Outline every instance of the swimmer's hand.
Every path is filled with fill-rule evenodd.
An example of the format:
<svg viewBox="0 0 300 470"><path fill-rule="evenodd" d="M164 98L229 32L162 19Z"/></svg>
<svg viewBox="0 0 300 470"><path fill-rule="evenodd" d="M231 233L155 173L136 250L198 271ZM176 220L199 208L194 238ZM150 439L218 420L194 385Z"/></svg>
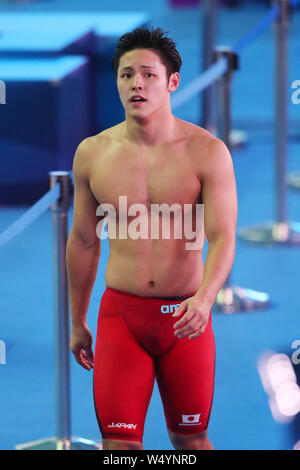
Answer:
<svg viewBox="0 0 300 470"><path fill-rule="evenodd" d="M70 343L70 348L77 362L85 369L90 370L94 367L94 360L92 348L92 336L90 331L87 325L72 325Z"/></svg>
<svg viewBox="0 0 300 470"><path fill-rule="evenodd" d="M198 337L203 334L206 328L209 318L211 307L205 300L200 297L193 296L183 301L172 316L174 318L178 317L182 314L185 313L179 321L173 325L175 330L175 334L179 339L184 338L188 336L190 340Z"/></svg>

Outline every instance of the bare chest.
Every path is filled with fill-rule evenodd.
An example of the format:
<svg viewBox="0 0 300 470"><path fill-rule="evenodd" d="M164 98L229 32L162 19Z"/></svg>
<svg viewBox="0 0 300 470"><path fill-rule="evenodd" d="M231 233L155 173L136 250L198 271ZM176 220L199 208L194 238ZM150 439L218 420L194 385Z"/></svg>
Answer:
<svg viewBox="0 0 300 470"><path fill-rule="evenodd" d="M176 153L171 154L158 152L145 154L109 153L94 163L90 181L91 190L99 203L108 203L113 205L118 211L120 196L126 196L128 205L137 204L143 204L148 207L153 204L166 204L170 206L175 203L184 206L184 204L193 204L198 201L201 189L200 182L195 168L189 156Z"/></svg>

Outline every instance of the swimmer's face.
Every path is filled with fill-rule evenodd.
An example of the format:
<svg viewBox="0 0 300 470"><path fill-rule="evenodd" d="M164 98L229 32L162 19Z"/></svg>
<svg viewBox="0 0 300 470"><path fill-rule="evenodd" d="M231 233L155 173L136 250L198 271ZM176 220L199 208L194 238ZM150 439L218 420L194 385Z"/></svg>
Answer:
<svg viewBox="0 0 300 470"><path fill-rule="evenodd" d="M149 117L154 113L169 103L169 94L177 89L179 82L179 75L177 72L172 74L168 81L166 66L162 63L158 54L150 49L135 49L124 54L120 59L117 77L117 85L121 101L127 114L134 118L144 118ZM142 100L136 101L132 98L138 95Z"/></svg>

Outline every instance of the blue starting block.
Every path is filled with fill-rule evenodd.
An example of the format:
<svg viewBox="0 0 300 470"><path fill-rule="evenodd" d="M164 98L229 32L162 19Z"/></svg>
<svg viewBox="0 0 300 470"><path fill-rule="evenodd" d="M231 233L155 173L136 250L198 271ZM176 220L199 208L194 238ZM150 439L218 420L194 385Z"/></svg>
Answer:
<svg viewBox="0 0 300 470"><path fill-rule="evenodd" d="M23 204L31 203L48 187L45 178L49 170L70 170L75 150L80 141L120 122L126 117L118 95L115 77L111 63L117 39L126 32L138 27L146 26L149 19L145 13L51 12L43 13L37 12L19 13L1 13L0 48L0 80L5 81L6 93L6 105L0 105L0 150L6 162L0 176L0 204L18 203Z"/></svg>
<svg viewBox="0 0 300 470"><path fill-rule="evenodd" d="M33 202L48 190L48 172L54 168L60 170L71 170L75 149L80 141L87 137L90 131L89 94L90 83L89 62L85 57L69 56L48 59L0 59L1 76L6 86L6 105L0 105L0 153L2 157L2 162L0 176L0 204L28 204Z"/></svg>

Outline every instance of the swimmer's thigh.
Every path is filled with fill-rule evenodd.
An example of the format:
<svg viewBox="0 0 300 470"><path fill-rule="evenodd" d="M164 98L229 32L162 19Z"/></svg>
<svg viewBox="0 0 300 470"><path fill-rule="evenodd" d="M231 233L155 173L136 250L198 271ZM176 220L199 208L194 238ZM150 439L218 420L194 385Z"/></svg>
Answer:
<svg viewBox="0 0 300 470"><path fill-rule="evenodd" d="M187 337L176 341L175 345L160 358L156 362L156 367L157 381L163 405L168 429L174 433L181 434L197 434L202 433L207 430L213 400L214 386L215 358L215 347L214 336L212 328L211 315L204 333L199 337L191 340Z"/></svg>
<svg viewBox="0 0 300 470"><path fill-rule="evenodd" d="M153 390L155 375L153 359L138 343L129 330L123 318L119 316L115 317L102 317L98 323L94 362L94 402L100 431L103 439L117 439L142 442L145 418Z"/></svg>

